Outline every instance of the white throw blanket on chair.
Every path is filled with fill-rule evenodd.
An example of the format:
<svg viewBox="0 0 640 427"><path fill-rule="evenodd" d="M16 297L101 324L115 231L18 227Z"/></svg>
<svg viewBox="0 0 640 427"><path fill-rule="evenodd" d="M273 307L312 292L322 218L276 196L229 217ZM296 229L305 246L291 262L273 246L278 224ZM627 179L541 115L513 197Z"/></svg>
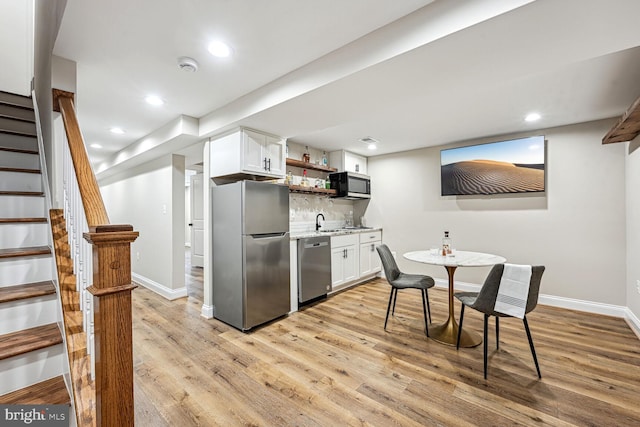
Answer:
<svg viewBox="0 0 640 427"><path fill-rule="evenodd" d="M496 302L494 307L494 311L523 319L524 317L528 298L529 288L532 272L532 267L528 265L505 264L498 291Z"/></svg>

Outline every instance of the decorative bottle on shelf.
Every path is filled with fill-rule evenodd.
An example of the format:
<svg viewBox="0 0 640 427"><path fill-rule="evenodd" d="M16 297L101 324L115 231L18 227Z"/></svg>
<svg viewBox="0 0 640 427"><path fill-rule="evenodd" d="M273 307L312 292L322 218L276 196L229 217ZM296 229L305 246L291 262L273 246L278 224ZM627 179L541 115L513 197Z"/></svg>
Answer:
<svg viewBox="0 0 640 427"><path fill-rule="evenodd" d="M444 235L444 236L442 240L442 251L441 255L443 256L450 255L451 253L451 239L449 236L449 232L445 230Z"/></svg>
<svg viewBox="0 0 640 427"><path fill-rule="evenodd" d="M302 158L303 162L308 163L310 162L310 157L309 150L308 146L305 146L305 150L302 156Z"/></svg>
<svg viewBox="0 0 640 427"><path fill-rule="evenodd" d="M285 178L285 184L290 185L294 184L293 183L293 178L291 170L290 172L289 170Z"/></svg>
<svg viewBox="0 0 640 427"><path fill-rule="evenodd" d="M326 167L328 166L328 162L326 154L326 151L323 151L322 161L322 165Z"/></svg>
<svg viewBox="0 0 640 427"><path fill-rule="evenodd" d="M303 171L303 175L300 186L301 185L303 187L307 187L309 186L309 182L307 176L307 171L305 168Z"/></svg>

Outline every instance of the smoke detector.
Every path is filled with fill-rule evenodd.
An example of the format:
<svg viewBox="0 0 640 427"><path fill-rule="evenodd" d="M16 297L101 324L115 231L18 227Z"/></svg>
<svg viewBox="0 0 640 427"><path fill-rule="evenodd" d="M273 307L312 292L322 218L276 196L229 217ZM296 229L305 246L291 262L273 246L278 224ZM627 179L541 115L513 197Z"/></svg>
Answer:
<svg viewBox="0 0 640 427"><path fill-rule="evenodd" d="M178 64L181 70L188 72L196 72L198 69L198 64L196 60L192 58L188 57L179 57L178 60Z"/></svg>
<svg viewBox="0 0 640 427"><path fill-rule="evenodd" d="M375 144L379 142L379 141L369 136L364 137L357 140L359 141L368 144Z"/></svg>

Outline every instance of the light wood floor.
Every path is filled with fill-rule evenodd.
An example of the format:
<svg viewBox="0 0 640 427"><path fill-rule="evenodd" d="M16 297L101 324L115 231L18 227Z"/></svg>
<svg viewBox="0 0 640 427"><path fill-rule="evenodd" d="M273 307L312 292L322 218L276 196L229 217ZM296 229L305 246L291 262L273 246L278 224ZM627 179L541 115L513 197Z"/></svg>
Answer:
<svg viewBox="0 0 640 427"><path fill-rule="evenodd" d="M508 426L521 425L640 426L640 342L624 320L541 306L528 316L540 363L543 379L538 381L521 320L504 318L501 322L500 349L496 352L493 331L490 336L489 380L483 380L482 347L457 350L425 338L419 294L411 289L399 293L395 317L389 320L388 332L382 331L389 289L384 280L376 280L339 294L246 335L216 320L206 320L200 316L202 301L202 269L190 269L189 297L171 302L139 286L133 293L136 426L228 426L243 425L266 426L332 426L355 425L395 426ZM434 289L429 292L434 325L445 320L446 314L446 290ZM465 328L482 332L482 316L469 309L465 315Z"/></svg>

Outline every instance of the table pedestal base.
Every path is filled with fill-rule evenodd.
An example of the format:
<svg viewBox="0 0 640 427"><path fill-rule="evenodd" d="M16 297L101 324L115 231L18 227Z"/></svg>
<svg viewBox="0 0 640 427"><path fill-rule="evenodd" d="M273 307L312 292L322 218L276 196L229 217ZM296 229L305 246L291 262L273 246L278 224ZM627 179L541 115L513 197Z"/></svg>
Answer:
<svg viewBox="0 0 640 427"><path fill-rule="evenodd" d="M429 328L429 337L440 343L453 346L456 346L458 334L458 325L455 318L451 317L443 324ZM464 330L463 329L459 347L465 347L465 348L478 346L482 341L482 337L478 334Z"/></svg>

